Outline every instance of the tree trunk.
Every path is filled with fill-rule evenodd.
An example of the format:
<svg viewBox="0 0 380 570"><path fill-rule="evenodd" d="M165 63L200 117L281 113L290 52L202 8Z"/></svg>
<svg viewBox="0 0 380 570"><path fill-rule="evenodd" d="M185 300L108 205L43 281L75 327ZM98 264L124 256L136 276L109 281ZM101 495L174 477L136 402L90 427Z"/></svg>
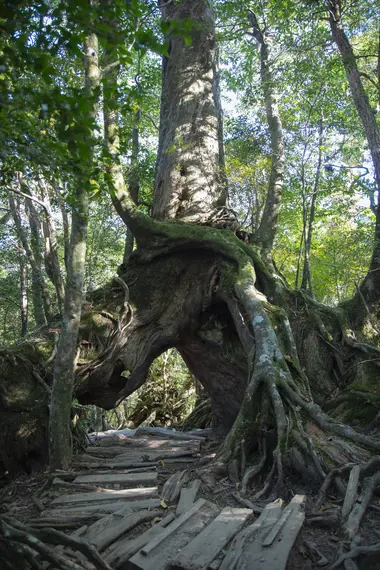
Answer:
<svg viewBox="0 0 380 570"><path fill-rule="evenodd" d="M50 198L47 186L44 181L40 181L39 186L44 205L45 221L43 228L45 240L45 265L46 271L50 279L54 286L56 291L58 307L60 314L62 313L63 304L65 292L64 288L64 284L61 271L58 254L58 248L56 230L52 211L51 207Z"/></svg>
<svg viewBox="0 0 380 570"><path fill-rule="evenodd" d="M159 219L179 218L189 222L206 222L212 211L226 204L226 183L225 179L221 108L219 90L218 54L215 37L215 27L211 1L195 0L191 2L171 2L159 1L163 20L189 18L198 23L191 32L191 45L187 45L182 35L171 34L168 39L169 43L168 56L163 59L163 73L159 143L154 195L153 216Z"/></svg>
<svg viewBox="0 0 380 570"><path fill-rule="evenodd" d="M72 218L70 248L64 307L59 341L55 363L50 413L49 432L49 459L50 469L65 469L69 466L72 452L70 423L72 399L77 351L77 342L81 316L85 270L86 245L88 222L88 177L91 167L91 162L84 170L84 175L79 179L74 198L74 206L72 212ZM100 76L98 60L98 42L96 34L90 34L86 39L84 48L85 54L85 71L86 89L89 100L89 119L92 123L96 115L96 91L100 82ZM93 133L91 129L89 144L93 145Z"/></svg>
<svg viewBox="0 0 380 570"><path fill-rule="evenodd" d="M20 243L18 246L18 257L20 273L20 295L19 293L20 303L21 329L20 334L21 338L25 337L27 333L28 327L28 309L27 286L27 270L25 262L23 255L23 250Z"/></svg>
<svg viewBox="0 0 380 570"><path fill-rule="evenodd" d="M316 203L319 187L319 182L321 173L323 153L323 119L321 118L319 127L318 150L318 159L310 206L309 218L307 228L307 234L305 231L304 252L304 257L303 274L301 288L308 291L314 298L311 274L310 256L314 224Z"/></svg>
<svg viewBox="0 0 380 570"><path fill-rule="evenodd" d="M139 108L134 115L134 125L132 135L132 143L131 164L129 176L129 192L132 199L136 205L138 204L140 183L139 180L139 134L140 112ZM127 232L123 257L123 264L126 265L133 251L134 245L134 237L132 231L127 228Z"/></svg>
<svg viewBox="0 0 380 570"><path fill-rule="evenodd" d="M352 97L366 136L373 163L377 193L377 202L374 209L376 215L373 250L369 268L365 278L351 302L346 303L346 310L352 315L352 320L358 326L362 324L367 314L367 304L370 311L378 309L380 286L380 131L377 125L376 117L362 83L361 76L353 49L341 23L340 3L336 0L329 0L329 22L333 38L339 50L346 73Z"/></svg>
<svg viewBox="0 0 380 570"><path fill-rule="evenodd" d="M42 275L43 259L43 255L42 253L43 249L42 238L40 229L41 225L40 217L31 199L26 199L25 204L26 212L28 216L31 233L31 247L40 271ZM53 316L51 306L50 295L46 286L44 287L43 298L45 316L48 323L52 321Z"/></svg>
<svg viewBox="0 0 380 570"><path fill-rule="evenodd" d="M25 251L32 270L32 294L34 314L36 325L39 327L45 325L47 321L46 319L43 299L47 294L46 284L42 272L42 268L39 262L35 257L32 249L30 246L25 230L22 224L20 212L20 205L19 200L15 200L11 190L9 193L9 205L19 238Z"/></svg>
<svg viewBox="0 0 380 570"><path fill-rule="evenodd" d="M249 12L250 19L252 27L252 33L260 45L261 81L264 96L267 120L269 128L271 144L271 170L265 205L257 235L260 245L265 253L265 256L270 256L273 248L273 244L277 229L278 219L282 201L282 193L284 180L285 152L282 123L279 110L272 67L273 63L271 52L271 45L273 40L268 31L263 32L260 28L255 13Z"/></svg>

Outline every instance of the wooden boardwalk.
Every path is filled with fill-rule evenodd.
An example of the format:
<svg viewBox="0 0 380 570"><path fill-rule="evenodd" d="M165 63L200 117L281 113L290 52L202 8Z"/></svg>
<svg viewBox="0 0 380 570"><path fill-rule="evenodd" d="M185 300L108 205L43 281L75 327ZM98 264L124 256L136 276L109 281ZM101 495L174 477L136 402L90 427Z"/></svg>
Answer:
<svg viewBox="0 0 380 570"><path fill-rule="evenodd" d="M110 568L124 570L219 570L285 570L289 554L304 520L304 497L296 495L285 509L281 503L269 503L256 521L250 509L222 507L198 497L201 485L200 480L190 480L188 466L198 458L204 438L194 434L168 433L155 434L145 430L138 430L134 436L112 436L100 439L86 449L85 453L77 458L75 475L63 473L53 483L59 493L39 517L28 521L31 526L63 529L89 542L96 548ZM157 483L165 467L170 466L171 473L163 486ZM83 559L83 569L92 567ZM75 553L80 560L81 554Z"/></svg>

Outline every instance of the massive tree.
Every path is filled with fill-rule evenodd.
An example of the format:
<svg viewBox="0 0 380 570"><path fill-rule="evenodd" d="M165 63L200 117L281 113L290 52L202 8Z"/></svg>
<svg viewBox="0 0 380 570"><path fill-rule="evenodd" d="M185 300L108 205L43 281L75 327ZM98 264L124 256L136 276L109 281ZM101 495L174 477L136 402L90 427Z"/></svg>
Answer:
<svg viewBox="0 0 380 570"><path fill-rule="evenodd" d="M272 266L266 233L261 231L256 244L249 245L235 237L236 222L226 203L222 147L220 143L221 123L214 24L210 3L199 2L163 3L163 17L177 19L191 17L194 22L190 45L179 35L170 35L168 55L164 60L160 137L152 220L140 212L128 194L120 163L118 125L114 102L104 97L105 135L109 158L108 177L111 196L119 214L136 237L137 247L126 266L122 266L114 285L124 296L123 310L109 345L97 360L81 370L77 394L81 402L113 407L143 384L152 360L170 347L176 347L189 368L211 397L214 429L227 435L219 455L221 464L236 471L237 461L248 454L257 458L257 464L244 475L244 487L260 470L267 470L266 492L274 485L277 491L282 488L286 471L290 468L314 481L323 480L331 466L369 459L372 452L380 449L378 442L327 415L320 407L324 393L335 389L339 378L361 381L376 374L376 349L356 339L343 310L324 307L301 291L291 291ZM279 169L275 156L271 167Z"/></svg>
<svg viewBox="0 0 380 570"><path fill-rule="evenodd" d="M82 323L97 319L96 329L90 340L99 350L98 359L78 367L75 393L81 403L94 403L108 409L114 407L144 383L152 361L170 347L177 348L189 368L202 384L211 398L214 430L222 434L228 434L220 451L220 467L236 471L238 460L244 472L244 457L249 457L255 466L243 474L244 489L253 475L263 470L269 475L263 490L282 489L286 472L297 472L310 480L322 481L329 468L353 461L366 461L380 446L378 442L326 414L321 408L325 395L348 383L356 383L355 402L365 404L370 420L377 413L375 396L359 387L367 381L371 387L376 383L378 351L352 332L349 318L341 308L333 309L319 304L303 292L290 290L271 262L271 251L280 201L283 165L278 163L279 139L272 141L272 165L277 186L267 200L270 240L262 227L253 245L236 238L236 218L227 203L227 186L223 167L222 124L219 97L217 51L212 6L205 0L161 3L162 17L179 22L191 17L193 25L186 38L169 24L168 48L163 64L163 88L159 147L152 219L142 212L129 194L123 174L117 113L118 37L111 3L102 24L110 26L110 33L102 37L107 88L103 92L105 148L105 174L115 208L136 239L137 247L112 284L92 296L93 309L83 316ZM267 90L268 117L278 112ZM259 42L261 31L253 21L253 28Z"/></svg>

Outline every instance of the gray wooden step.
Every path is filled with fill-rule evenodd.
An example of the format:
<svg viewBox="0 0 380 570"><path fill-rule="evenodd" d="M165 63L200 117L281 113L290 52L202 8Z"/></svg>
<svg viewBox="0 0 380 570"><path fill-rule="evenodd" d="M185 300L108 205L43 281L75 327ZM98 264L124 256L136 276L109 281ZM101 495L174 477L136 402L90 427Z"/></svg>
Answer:
<svg viewBox="0 0 380 570"><path fill-rule="evenodd" d="M123 567L126 570L166 570L174 560L178 557L178 553L190 543L220 512L220 508L204 499L200 499L194 504L192 508L175 520L161 533L152 540L131 558L127 561Z"/></svg>
<svg viewBox="0 0 380 570"><path fill-rule="evenodd" d="M101 440L93 445L87 447L89 454L95 448L108 449L112 449L116 451L121 448L125 451L129 449L139 449L143 448L154 449L165 449L186 447L193 448L198 451L200 451L201 441L194 439L173 440L169 439L154 439L129 437L124 440Z"/></svg>
<svg viewBox="0 0 380 570"><path fill-rule="evenodd" d="M149 472L145 473L119 474L91 475L78 476L73 482L79 484L106 485L119 484L125 487L152 486L156 484L157 480L157 472Z"/></svg>
<svg viewBox="0 0 380 570"><path fill-rule="evenodd" d="M281 570L285 570L288 558L294 543L305 519L304 506L305 496L297 494L282 512L274 504L268 505L255 523L243 531L237 536L219 570L228 570L237 567L241 570Z"/></svg>
<svg viewBox="0 0 380 570"><path fill-rule="evenodd" d="M46 509L40 514L43 516L69 516L77 514L83 514L96 513L106 515L117 511L123 508L128 508L132 512L144 509L154 509L160 507L160 498L150 498L152 499L130 500L126 501L122 500L110 502L95 503L90 505L84 503L77 505L67 504L69 505L61 505L56 508Z"/></svg>
<svg viewBox="0 0 380 570"><path fill-rule="evenodd" d="M188 487L181 487L180 498L177 507L176 512L176 516L178 517L191 508L195 500L201 484L201 482L199 479L195 479Z"/></svg>
<svg viewBox="0 0 380 570"><path fill-rule="evenodd" d="M222 511L208 526L181 551L181 553L170 565L170 570L179 570L200 569L207 568L210 563L214 560L220 552L241 529L252 514L252 509L225 507Z"/></svg>
<svg viewBox="0 0 380 570"><path fill-rule="evenodd" d="M98 492L78 493L68 495L64 495L56 498L52 502L53 505L61 505L87 503L96 503L110 501L141 499L153 497L157 495L157 487L150 487L148 488L140 488L117 490L105 489Z"/></svg>
<svg viewBox="0 0 380 570"><path fill-rule="evenodd" d="M164 531L164 527L171 523L175 517L173 512L167 514L165 518L140 535L133 539L127 540L124 537L110 546L102 555L106 562L113 568L117 570L120 569L124 569L127 560L154 538Z"/></svg>
<svg viewBox="0 0 380 570"><path fill-rule="evenodd" d="M137 512L131 513L128 508L122 509L105 517L89 526L83 536L85 539L96 547L98 551L102 551L115 541L120 536L128 532L142 523L148 522L162 514L162 510L144 510Z"/></svg>

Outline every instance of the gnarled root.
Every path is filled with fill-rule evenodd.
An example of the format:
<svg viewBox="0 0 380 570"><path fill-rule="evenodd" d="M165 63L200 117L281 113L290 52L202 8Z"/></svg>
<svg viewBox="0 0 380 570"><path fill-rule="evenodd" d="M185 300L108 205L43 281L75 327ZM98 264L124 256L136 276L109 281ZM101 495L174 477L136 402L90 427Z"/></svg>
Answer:
<svg viewBox="0 0 380 570"><path fill-rule="evenodd" d="M95 548L90 544L82 539L69 536L52 528L31 529L12 518L4 516L0 518L0 551L6 570L24 570L41 568L41 561L50 562L54 567L63 570L79 570L83 568L82 562L75 562L65 554L51 547L50 545L62 545L80 552L93 566L97 570L111 570L110 566L103 560Z"/></svg>
<svg viewBox="0 0 380 570"><path fill-rule="evenodd" d="M350 471L340 465L368 462L373 451L380 451L380 443L346 425L340 423L328 416L312 401L308 381L300 367L294 341L289 327L283 319L282 330L288 333L281 347L269 315L276 311L277 322L281 309L273 308L262 294L257 291L254 284L255 276L252 268L248 263L238 273L235 285L235 292L250 324L254 339L254 353L250 351L251 363L251 375L240 411L234 425L218 456L226 461L236 460L239 449L237 442L243 438L248 441L256 438L259 458L253 467L249 467L242 475L242 494L246 493L249 483L265 468L270 467L263 488L256 492L254 500L271 491L277 496L284 486L284 471L288 466L298 471L307 479L321 482L325 480L318 501L320 503L332 481ZM267 450L266 438L269 430L276 431L276 445ZM284 354L285 348L289 354Z"/></svg>

